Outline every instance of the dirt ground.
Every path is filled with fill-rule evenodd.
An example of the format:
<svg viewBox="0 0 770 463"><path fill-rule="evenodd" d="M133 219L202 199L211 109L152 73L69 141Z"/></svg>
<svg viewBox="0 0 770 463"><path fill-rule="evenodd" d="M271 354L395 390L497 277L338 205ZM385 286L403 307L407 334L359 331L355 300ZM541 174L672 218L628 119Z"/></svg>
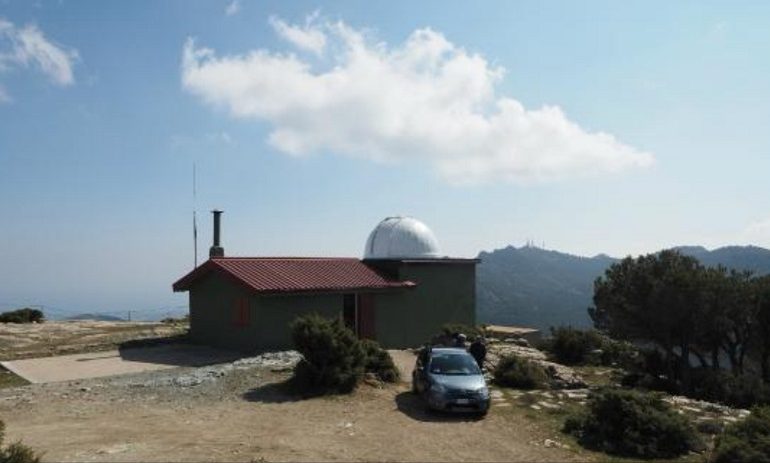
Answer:
<svg viewBox="0 0 770 463"><path fill-rule="evenodd" d="M428 413L420 400L410 392L408 383L378 387L363 384L353 395L304 399L290 395L282 385L291 373L260 366L230 369L227 374L187 387L158 379L191 371L187 368L70 382L30 385L0 390L0 417L6 424L9 442L19 439L43 453L45 461L246 461L263 459L273 461L558 461L593 460L597 456L579 449L547 421L531 416L527 407L512 404L497 390L495 404L486 418ZM413 363L411 353L401 352L395 356L407 379Z"/></svg>
<svg viewBox="0 0 770 463"><path fill-rule="evenodd" d="M99 351L115 349L122 343L131 340L171 337L183 334L187 329L188 325L184 323L126 322L96 321L85 320L81 321L60 321L31 324L0 323L0 361Z"/></svg>
<svg viewBox="0 0 770 463"><path fill-rule="evenodd" d="M206 346L181 343L165 343L160 345L94 352L0 362L2 366L30 383L43 383L101 377L173 368L180 366L200 366L237 360L241 355L232 351L217 349Z"/></svg>

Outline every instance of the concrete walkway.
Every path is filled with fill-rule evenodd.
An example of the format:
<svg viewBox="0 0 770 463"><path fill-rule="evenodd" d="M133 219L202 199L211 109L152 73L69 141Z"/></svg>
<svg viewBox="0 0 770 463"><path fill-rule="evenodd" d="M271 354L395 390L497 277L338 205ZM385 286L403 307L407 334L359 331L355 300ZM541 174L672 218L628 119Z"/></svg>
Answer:
<svg viewBox="0 0 770 463"><path fill-rule="evenodd" d="M232 361L242 357L239 353L200 346L181 344L172 344L159 346L126 349L60 356L0 362L3 367L32 383L43 383L100 377L167 369L183 366L195 367Z"/></svg>

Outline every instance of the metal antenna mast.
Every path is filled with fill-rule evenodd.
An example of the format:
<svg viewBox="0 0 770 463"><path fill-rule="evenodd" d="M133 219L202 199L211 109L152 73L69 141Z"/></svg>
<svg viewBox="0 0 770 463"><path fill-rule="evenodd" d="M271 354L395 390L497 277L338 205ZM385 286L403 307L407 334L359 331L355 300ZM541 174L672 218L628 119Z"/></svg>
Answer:
<svg viewBox="0 0 770 463"><path fill-rule="evenodd" d="M196 174L196 165L197 164L193 163L193 180L192 184L193 188L193 228L194 250L194 268L197 268L198 257L197 234L197 222L196 211L197 207Z"/></svg>

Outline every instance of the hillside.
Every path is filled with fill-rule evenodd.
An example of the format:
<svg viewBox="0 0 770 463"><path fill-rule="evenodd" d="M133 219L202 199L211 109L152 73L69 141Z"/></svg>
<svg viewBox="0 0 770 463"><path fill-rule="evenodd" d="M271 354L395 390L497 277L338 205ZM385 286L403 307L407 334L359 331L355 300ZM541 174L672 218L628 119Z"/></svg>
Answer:
<svg viewBox="0 0 770 463"><path fill-rule="evenodd" d="M592 304L593 283L616 259L602 254L591 258L531 247L508 247L478 254L481 262L478 268L477 289L478 318L481 323L515 324L536 327L546 331L549 326L566 325L586 327L592 325L586 309ZM676 248L683 253L695 257L708 266L722 265L742 270L750 270L758 274L770 274L770 250L754 246L731 246L710 250L697 246L685 246Z"/></svg>

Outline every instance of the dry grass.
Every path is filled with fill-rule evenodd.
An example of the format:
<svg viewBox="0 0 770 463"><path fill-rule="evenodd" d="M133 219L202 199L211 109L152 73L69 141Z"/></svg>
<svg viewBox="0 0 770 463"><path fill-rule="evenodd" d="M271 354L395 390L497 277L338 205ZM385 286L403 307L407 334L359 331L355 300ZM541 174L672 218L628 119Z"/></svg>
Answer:
<svg viewBox="0 0 770 463"><path fill-rule="evenodd" d="M27 381L10 371L4 368L0 367L0 389L5 388L24 386L30 384Z"/></svg>

